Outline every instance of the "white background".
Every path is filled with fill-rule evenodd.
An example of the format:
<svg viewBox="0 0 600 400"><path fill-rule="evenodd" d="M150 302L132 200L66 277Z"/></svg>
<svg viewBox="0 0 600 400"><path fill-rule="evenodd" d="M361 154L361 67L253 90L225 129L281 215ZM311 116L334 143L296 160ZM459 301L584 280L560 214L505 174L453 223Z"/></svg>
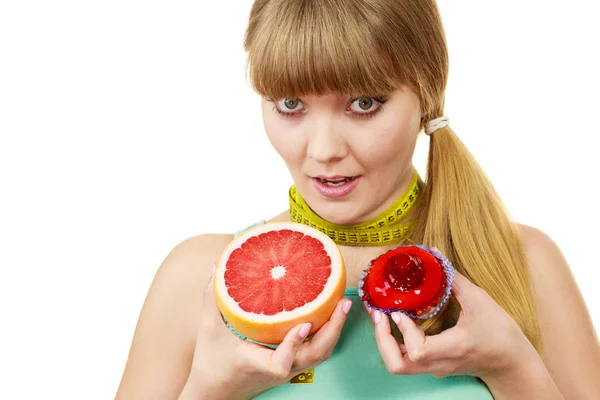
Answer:
<svg viewBox="0 0 600 400"><path fill-rule="evenodd" d="M251 0L224 2L107 0L102 2L13 0L0 4L0 351L0 399L107 399L115 396L140 308L152 279L163 258L181 240L200 233L231 232L257 220L273 216L287 207L287 190L292 183L284 166L268 143L260 119L259 99L245 83L242 42ZM596 327L600 327L599 259L596 255L600 220L598 189L599 79L597 5L592 1L512 1L494 2L444 0L439 2L449 42L451 68L446 102L451 124L491 178L515 220L546 230L565 253L588 305ZM422 174L428 142L422 137L414 160Z"/></svg>

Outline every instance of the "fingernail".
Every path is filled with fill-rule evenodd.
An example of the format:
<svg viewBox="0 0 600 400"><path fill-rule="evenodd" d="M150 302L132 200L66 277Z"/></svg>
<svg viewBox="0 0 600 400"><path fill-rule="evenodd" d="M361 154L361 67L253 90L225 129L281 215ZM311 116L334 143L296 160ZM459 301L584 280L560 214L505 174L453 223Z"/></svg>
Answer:
<svg viewBox="0 0 600 400"><path fill-rule="evenodd" d="M301 328L299 332L299 336L303 339L307 336L311 328L311 323L305 323Z"/></svg>
<svg viewBox="0 0 600 400"><path fill-rule="evenodd" d="M347 300L342 306L342 309L345 314L348 314L350 309L352 305L352 301L351 300Z"/></svg>
<svg viewBox="0 0 600 400"><path fill-rule="evenodd" d="M380 322L381 318L381 312L378 310L373 310L372 315L374 323L377 324Z"/></svg>
<svg viewBox="0 0 600 400"><path fill-rule="evenodd" d="M372 312L371 308L369 307L364 303L363 304L366 310L370 315Z"/></svg>
<svg viewBox="0 0 600 400"><path fill-rule="evenodd" d="M401 318L399 314L399 312L393 312L391 315L392 318L396 324L400 324Z"/></svg>
<svg viewBox="0 0 600 400"><path fill-rule="evenodd" d="M213 264L212 271L211 275L212 274L213 276L216 269L216 262L215 264Z"/></svg>

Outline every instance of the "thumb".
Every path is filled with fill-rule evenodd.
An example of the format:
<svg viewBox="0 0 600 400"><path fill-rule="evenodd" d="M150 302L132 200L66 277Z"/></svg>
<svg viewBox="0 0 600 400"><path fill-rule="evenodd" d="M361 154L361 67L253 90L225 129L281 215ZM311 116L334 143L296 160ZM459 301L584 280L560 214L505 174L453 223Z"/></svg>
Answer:
<svg viewBox="0 0 600 400"><path fill-rule="evenodd" d="M453 294L460 304L463 310L470 309L474 302L472 301L474 292L481 289L467 278L456 270L455 269L454 274L455 274L452 289Z"/></svg>
<svg viewBox="0 0 600 400"><path fill-rule="evenodd" d="M270 357L271 370L277 377L286 377L290 372L298 350L307 337L312 325L311 323L305 323L291 329L285 337L281 344L277 347Z"/></svg>
<svg viewBox="0 0 600 400"><path fill-rule="evenodd" d="M213 322L217 318L222 322L222 317L217 305L215 298L214 287L214 277L216 270L216 263L213 267L213 272L206 285L204 292L201 311L203 319L205 315L208 320L213 320Z"/></svg>
<svg viewBox="0 0 600 400"><path fill-rule="evenodd" d="M463 309L469 305L470 293L472 288L476 286L472 283L463 275L454 268L452 268L454 273L454 277L452 285L452 292L460 304ZM437 247L434 246L430 248L436 256L441 258L445 258L442 253Z"/></svg>

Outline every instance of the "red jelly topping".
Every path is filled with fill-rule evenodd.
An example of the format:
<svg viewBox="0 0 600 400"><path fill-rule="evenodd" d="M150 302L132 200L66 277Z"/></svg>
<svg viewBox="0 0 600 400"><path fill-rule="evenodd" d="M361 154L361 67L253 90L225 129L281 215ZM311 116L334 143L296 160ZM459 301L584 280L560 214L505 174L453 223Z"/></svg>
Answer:
<svg viewBox="0 0 600 400"><path fill-rule="evenodd" d="M414 256L406 254L398 254L400 255L393 256L388 260L384 268L384 275L391 284L391 287L397 290L406 291L418 286L422 283L424 276L423 264L420 259Z"/></svg>
<svg viewBox="0 0 600 400"><path fill-rule="evenodd" d="M446 278L441 264L432 254L425 250L416 246L401 246L385 253L372 262L371 266L364 276L362 289L364 293L362 300L375 307L386 310L399 309L418 315L437 305L439 299L443 296L446 285Z"/></svg>

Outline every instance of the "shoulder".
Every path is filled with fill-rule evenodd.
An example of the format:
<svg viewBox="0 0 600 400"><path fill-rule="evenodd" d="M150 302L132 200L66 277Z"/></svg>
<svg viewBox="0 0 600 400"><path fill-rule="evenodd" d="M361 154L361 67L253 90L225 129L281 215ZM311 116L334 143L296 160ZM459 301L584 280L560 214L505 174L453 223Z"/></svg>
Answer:
<svg viewBox="0 0 600 400"><path fill-rule="evenodd" d="M199 276L210 275L212 266L218 259L226 245L233 239L233 234L202 234L184 240L175 246L167 256L160 267L159 272L182 274L194 274Z"/></svg>
<svg viewBox="0 0 600 400"><path fill-rule="evenodd" d="M547 250L551 247L558 251L558 248L556 244L548 234L541 230L537 228L524 224L517 224L521 235L521 237L528 255L532 255L538 253L542 250Z"/></svg>
<svg viewBox="0 0 600 400"><path fill-rule="evenodd" d="M597 398L590 394L600 392L600 382L595 378L600 370L600 346L588 309L566 259L559 247L548 234L534 227L518 224L527 258L531 283L542 335L543 350L540 355L558 387L566 398L576 398L580 399ZM578 380L573 380L572 376L577 376Z"/></svg>
<svg viewBox="0 0 600 400"><path fill-rule="evenodd" d="M531 282L534 293L538 298L538 303L540 299L546 301L546 297L551 297L559 295L564 296L580 296L579 292L570 268L561 250L555 241L545 232L537 228L523 224L516 224L518 225L527 260ZM544 304L538 304L540 307Z"/></svg>
<svg viewBox="0 0 600 400"><path fill-rule="evenodd" d="M559 285L563 285L568 282L570 287L576 289L576 285L571 270L563 253L556 242L545 232L537 228L523 224L517 224L520 232L521 238L527 258L530 276L534 289L558 289L553 287Z"/></svg>
<svg viewBox="0 0 600 400"><path fill-rule="evenodd" d="M218 259L224 248L234 237L230 234L203 234L185 239L175 246L165 258L157 272L149 292L157 292L162 295L166 295L175 291L180 295L188 290L191 294L197 295L197 289L203 288L208 281L212 272L212 266Z"/></svg>
<svg viewBox="0 0 600 400"><path fill-rule="evenodd" d="M517 224L521 238L529 264L530 272L536 273L542 265L541 264L549 259L555 260L551 264L552 269L564 269L565 267L564 263L557 262L557 256L563 257L559 248L559 247L549 235L540 229L524 224Z"/></svg>
<svg viewBox="0 0 600 400"><path fill-rule="evenodd" d="M177 310L188 319L197 317L197 312L200 308L204 289L212 273L212 267L217 261L226 245L234 238L232 234L202 234L183 240L172 249L163 261L156 274L149 290L144 309L149 308L156 313L167 312L169 308ZM160 304L160 306L151 308L154 303ZM142 310L142 316L144 316L144 310Z"/></svg>
<svg viewBox="0 0 600 400"><path fill-rule="evenodd" d="M218 259L224 248L234 237L230 234L203 234L186 239L175 246L164 259L153 280L147 295L136 326L128 358L116 399L126 399L149 398L156 396L163 398L176 398L187 379L194 348L204 289L212 273L212 266Z"/></svg>

